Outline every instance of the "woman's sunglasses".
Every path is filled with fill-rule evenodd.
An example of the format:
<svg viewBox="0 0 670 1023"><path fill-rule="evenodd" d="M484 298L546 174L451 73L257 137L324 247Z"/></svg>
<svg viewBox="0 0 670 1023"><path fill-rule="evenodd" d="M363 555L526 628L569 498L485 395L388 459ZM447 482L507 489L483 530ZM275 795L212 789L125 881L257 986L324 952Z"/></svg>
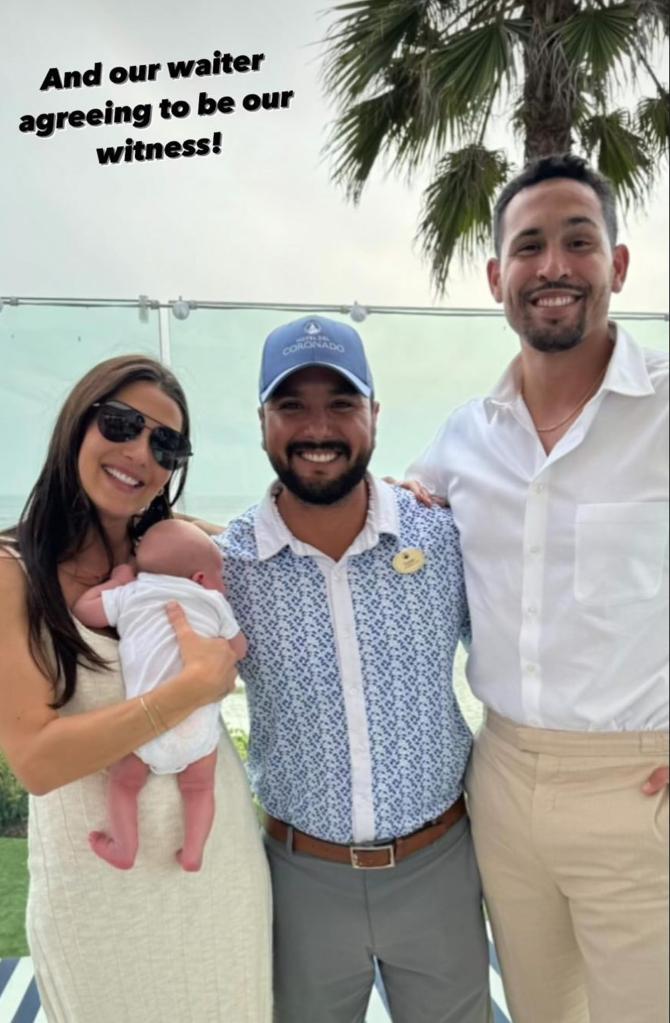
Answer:
<svg viewBox="0 0 670 1023"><path fill-rule="evenodd" d="M97 409L97 425L102 437L113 443L122 443L136 439L146 427L149 431L149 445L156 462L164 469L172 471L183 466L192 453L190 442L185 435L164 425L149 427L145 417L141 412L117 400L94 403L93 408Z"/></svg>

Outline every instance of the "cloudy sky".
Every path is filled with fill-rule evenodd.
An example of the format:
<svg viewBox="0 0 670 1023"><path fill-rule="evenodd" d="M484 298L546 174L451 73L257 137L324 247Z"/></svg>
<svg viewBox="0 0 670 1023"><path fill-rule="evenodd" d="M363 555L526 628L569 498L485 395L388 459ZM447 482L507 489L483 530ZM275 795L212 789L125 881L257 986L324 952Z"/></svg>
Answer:
<svg viewBox="0 0 670 1023"><path fill-rule="evenodd" d="M422 187L376 174L358 208L353 208L329 180L329 166L321 155L333 111L326 105L319 79L319 46L328 23L327 0L238 0L140 0L60 0L56 5L30 0L4 0L0 42L2 237L0 249L0 295L134 298L142 293L161 300L183 297L203 300L348 304L354 300L371 305L433 305L428 271L414 243ZM619 310L668 310L668 215L666 173L645 213L632 214L622 232L633 253L632 270ZM22 116L61 111L107 109L108 100L116 106L152 103L153 119L147 127L93 125L56 131L46 139L17 129ZM148 142L208 138L218 129L224 135L221 154L100 166L96 148L124 145L127 138ZM168 76L167 61L211 58L215 50L236 55L266 54L260 70L175 81ZM481 307L491 306L481 265L456 274L441 305ZM102 63L101 85L39 91L49 68L84 71ZM161 63L155 82L112 84L108 76L112 68ZM249 112L242 108L245 95L294 91L287 109ZM196 117L199 93L214 97L232 96L237 109L229 115ZM183 119L160 119L158 104L163 100L185 100L195 111Z"/></svg>

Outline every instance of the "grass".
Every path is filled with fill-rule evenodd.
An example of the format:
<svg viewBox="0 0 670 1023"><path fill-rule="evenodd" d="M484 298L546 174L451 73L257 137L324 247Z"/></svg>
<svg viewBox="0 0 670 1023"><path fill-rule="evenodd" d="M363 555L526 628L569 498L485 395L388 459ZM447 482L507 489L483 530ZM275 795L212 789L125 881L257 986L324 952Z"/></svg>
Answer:
<svg viewBox="0 0 670 1023"><path fill-rule="evenodd" d="M21 838L0 838L0 905L2 909L0 916L0 958L7 957L25 956L29 954L26 940L24 923L28 884L27 860L27 841Z"/></svg>

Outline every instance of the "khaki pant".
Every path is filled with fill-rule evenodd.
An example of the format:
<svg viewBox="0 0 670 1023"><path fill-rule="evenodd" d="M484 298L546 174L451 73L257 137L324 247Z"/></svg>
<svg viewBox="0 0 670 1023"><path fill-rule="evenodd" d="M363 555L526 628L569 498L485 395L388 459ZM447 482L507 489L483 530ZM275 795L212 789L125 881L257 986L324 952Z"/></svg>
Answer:
<svg viewBox="0 0 670 1023"><path fill-rule="evenodd" d="M666 1023L668 1011L668 789L649 797L640 790L652 770L668 761L668 733L574 733L519 727L491 712L476 742L467 783L474 841L509 1006L514 1023Z"/></svg>

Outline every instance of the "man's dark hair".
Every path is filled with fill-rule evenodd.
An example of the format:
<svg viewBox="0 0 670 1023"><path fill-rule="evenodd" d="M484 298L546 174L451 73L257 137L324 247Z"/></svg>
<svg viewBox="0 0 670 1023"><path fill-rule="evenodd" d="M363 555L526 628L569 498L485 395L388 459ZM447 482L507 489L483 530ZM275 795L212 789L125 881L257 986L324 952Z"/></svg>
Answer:
<svg viewBox="0 0 670 1023"><path fill-rule="evenodd" d="M583 158L570 153L564 153L543 157L527 165L520 174L507 183L497 199L493 215L493 225L494 245L496 256L500 258L502 239L502 224L505 211L511 200L522 190L552 179L567 179L580 182L590 187L599 198L610 242L614 247L617 239L617 220L615 196L612 186L609 180L589 166Z"/></svg>

